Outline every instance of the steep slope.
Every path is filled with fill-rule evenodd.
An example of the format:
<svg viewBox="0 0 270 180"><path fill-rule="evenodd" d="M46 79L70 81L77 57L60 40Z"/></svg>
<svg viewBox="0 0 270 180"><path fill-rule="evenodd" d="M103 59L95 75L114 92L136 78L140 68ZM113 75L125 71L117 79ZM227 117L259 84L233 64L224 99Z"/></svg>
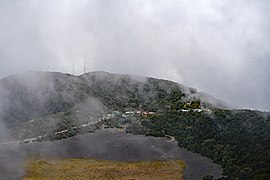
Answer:
<svg viewBox="0 0 270 180"><path fill-rule="evenodd" d="M82 101L89 93L86 89L81 79L74 76L58 73L32 72L25 73L11 76L0 81L0 115L1 119L9 125L18 122L29 120L33 118L64 111L72 107L76 104Z"/></svg>
<svg viewBox="0 0 270 180"><path fill-rule="evenodd" d="M175 111L157 114L150 119L140 123L149 129L148 130L147 134L154 136L164 136L164 134L176 137L180 147L184 147L190 151L196 152L213 159L216 163L221 164L224 169L224 173L228 176L229 179L270 179L270 130L270 113L247 110L224 110L216 109L209 113L198 113L194 112L188 113Z"/></svg>
<svg viewBox="0 0 270 180"><path fill-rule="evenodd" d="M105 105L102 109L106 110L106 108L111 109L121 110L133 108L156 111L166 108L180 108L187 102L191 100L195 101L199 101L205 106L212 108L226 108L219 100L209 102L205 99L200 100L201 95L195 89L186 87L170 81L151 78L128 75L113 74L105 72L92 72L78 77L67 74L53 72L38 72L34 71L25 73L13 75L9 77L5 78L0 81L0 119L10 126L36 118L65 111L90 99L94 99L100 102L100 106Z"/></svg>
<svg viewBox="0 0 270 180"><path fill-rule="evenodd" d="M131 108L146 109L150 110L157 111L167 106L176 105L180 106L189 101L200 101L201 105L210 108L226 108L225 103L210 96L205 93L199 93L196 89L184 86L171 81L160 79L145 77L138 76L134 75L126 75L114 74L98 71L100 72L94 72L82 75L83 78L87 81L86 83L91 87L93 94L101 99L103 103L112 108Z"/></svg>

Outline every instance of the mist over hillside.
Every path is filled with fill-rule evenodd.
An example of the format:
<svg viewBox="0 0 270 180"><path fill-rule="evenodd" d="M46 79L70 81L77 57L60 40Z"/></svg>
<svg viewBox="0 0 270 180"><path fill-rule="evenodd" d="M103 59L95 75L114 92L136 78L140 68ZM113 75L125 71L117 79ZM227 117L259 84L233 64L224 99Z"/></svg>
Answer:
<svg viewBox="0 0 270 180"><path fill-rule="evenodd" d="M117 0L113 1L95 0L25 0L0 0L0 164L0 179L34 179L38 177L46 179L52 174L60 175L53 161L61 157L60 163L66 162L60 169L64 170L63 179L78 179L82 172L91 172L104 168L102 159L116 165L114 161L164 161L183 162L177 176L170 173L170 179L181 177L187 180L270 180L270 60L270 0L257 1L233 0L224 1L208 0L199 1L183 0ZM87 162L93 158L101 158L95 162L99 167L90 170L83 167L86 163L72 158L86 158ZM110 173L131 175L136 163L125 168L110 169ZM108 179L122 179L117 176L110 176L104 171L99 171ZM153 162L148 167L154 171L160 162ZM39 176L31 176L39 171L46 174ZM75 172L70 171L72 165L76 165ZM55 172L47 170L48 164ZM162 178L162 173L152 177Z"/></svg>
<svg viewBox="0 0 270 180"><path fill-rule="evenodd" d="M170 81L152 78L130 75L113 74L105 72L92 72L79 76L75 76L68 74L64 74L56 72L42 72L33 71L24 73L13 75L3 79L0 82L0 114L1 120L10 125L18 122L18 123L47 115L65 111L75 106L85 103L91 99L91 101L96 101L95 105L98 109L90 110L103 112L107 109L114 110L122 110L131 108L138 109L144 109L156 111L170 105L160 101L160 100L173 95L174 93L179 95L180 99L179 105L194 100L198 100L207 107L212 108L226 108L223 102L212 97L204 93L197 92L196 89L187 87Z"/></svg>
<svg viewBox="0 0 270 180"><path fill-rule="evenodd" d="M105 70L111 72L139 74L146 76L151 76L169 79L199 89L219 98L231 103L233 107L258 109L268 111L270 110L270 93L269 89L270 75L269 66L270 38L270 15L269 10L270 4L268 0L255 1L235 0L222 1L206 0L195 3L189 0L171 0L167 1L147 0L117 0L117 2L94 0L89 1L83 0L42 0L37 2L33 0L23 1L6 1L0 1L0 38L2 45L0 51L0 78L12 74L29 70L54 70L62 72L72 72L74 64L74 73L78 75L84 72L84 59L87 70Z"/></svg>
<svg viewBox="0 0 270 180"><path fill-rule="evenodd" d="M26 73L16 74L0 80L0 140L1 144L11 143L15 144L54 141L88 133L95 133L99 130L114 129L128 133L150 136L171 138L177 140L179 146L212 159L216 163L220 164L224 170L225 175L230 179L241 177L247 179L269 177L269 162L270 113L251 110L241 110L229 109L224 102L202 92L198 92L195 88L188 87L171 81L149 77L124 74L115 74L101 71L88 73L78 76L56 72L47 72L31 71Z"/></svg>

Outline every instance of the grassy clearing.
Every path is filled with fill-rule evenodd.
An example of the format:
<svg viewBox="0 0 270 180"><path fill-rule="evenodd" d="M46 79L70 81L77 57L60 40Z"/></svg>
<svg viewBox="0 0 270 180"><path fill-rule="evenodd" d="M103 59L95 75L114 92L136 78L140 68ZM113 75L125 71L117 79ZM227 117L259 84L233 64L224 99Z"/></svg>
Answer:
<svg viewBox="0 0 270 180"><path fill-rule="evenodd" d="M131 163L129 162L124 162L110 161L90 159L43 159L35 158L29 160L26 165L26 174L24 178L26 180L37 180L35 179L44 180L51 179L58 180L67 179L71 180L94 179L117 179L123 180L154 179L183 180L183 168L185 167L185 163L181 160L157 161L143 161Z"/></svg>

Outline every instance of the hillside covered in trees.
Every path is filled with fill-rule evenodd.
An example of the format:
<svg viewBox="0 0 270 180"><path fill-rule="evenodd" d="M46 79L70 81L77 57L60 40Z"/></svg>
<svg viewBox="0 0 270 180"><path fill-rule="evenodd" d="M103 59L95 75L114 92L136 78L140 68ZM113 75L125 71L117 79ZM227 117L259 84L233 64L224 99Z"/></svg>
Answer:
<svg viewBox="0 0 270 180"><path fill-rule="evenodd" d="M14 139L19 140L40 136L46 136L45 140L52 140L71 137L81 133L92 132L104 123L110 127L117 127L124 123L129 124L127 132L156 136L174 135L180 146L190 151L197 152L212 159L224 168L224 173L230 179L269 179L270 175L270 117L269 113L247 110L230 110L223 102L193 88L187 87L167 80L129 75L122 75L103 72L93 72L78 76L53 72L29 72L10 76L0 80L0 123L4 125L1 130L5 127L6 136L1 136L2 140ZM122 112L152 112L152 114L123 119ZM100 121L101 117L105 117L105 121ZM117 111L117 117L113 115ZM97 124L90 124L97 121Z"/></svg>
<svg viewBox="0 0 270 180"><path fill-rule="evenodd" d="M228 176L229 179L270 179L270 113L264 113L256 111L246 110L225 110L215 109L211 113L199 112L188 112L170 111L152 116L151 119L142 121L142 125L148 128L146 135L159 136L170 135L175 137L178 142L180 147L183 147L190 151L197 152L214 160L215 163L221 164L224 169L224 174Z"/></svg>
<svg viewBox="0 0 270 180"><path fill-rule="evenodd" d="M197 92L196 89L187 87L170 81L131 75L127 75L113 74L105 72L93 72L85 74L81 76L76 76L54 72L41 72L33 71L20 74L13 75L0 80L0 120L6 123L10 127L32 119L67 111L72 108L83 108L87 107L90 112L87 117L92 116L98 116L108 110L117 110L122 111L126 109L145 109L155 111L170 107L171 105L179 107L192 100L198 100L208 107L217 107L224 108L225 106L222 101L217 100L203 93ZM171 100L175 101L172 105Z"/></svg>

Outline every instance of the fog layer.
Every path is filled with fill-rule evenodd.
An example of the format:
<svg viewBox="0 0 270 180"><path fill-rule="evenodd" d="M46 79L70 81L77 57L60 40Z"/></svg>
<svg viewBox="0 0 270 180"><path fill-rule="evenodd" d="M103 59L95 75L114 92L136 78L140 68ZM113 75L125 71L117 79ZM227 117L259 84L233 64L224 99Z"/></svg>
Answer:
<svg viewBox="0 0 270 180"><path fill-rule="evenodd" d="M78 75L83 73L83 63L85 59L86 71L101 70L120 73L127 73L151 76L173 80L185 85L194 87L226 101L235 107L270 110L270 94L269 85L270 81L269 60L270 15L269 11L270 2L265 0L258 1L252 0L247 1L241 0L218 1L212 0L199 1L189 0L117 0L113 1L105 0L42 0L38 1L32 0L23 1L15 0L2 0L0 6L0 77L30 69L35 70L58 71L72 73L74 63L74 73Z"/></svg>

